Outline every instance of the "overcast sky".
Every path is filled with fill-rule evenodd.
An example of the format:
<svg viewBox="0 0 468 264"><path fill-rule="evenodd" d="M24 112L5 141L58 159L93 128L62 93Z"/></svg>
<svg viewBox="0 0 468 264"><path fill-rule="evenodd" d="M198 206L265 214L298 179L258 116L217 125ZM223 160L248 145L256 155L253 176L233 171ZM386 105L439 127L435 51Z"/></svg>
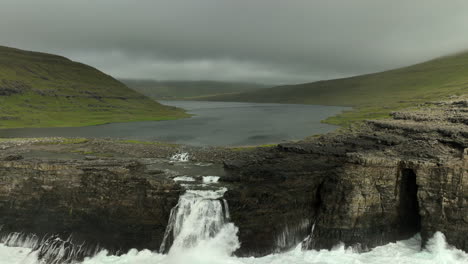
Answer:
<svg viewBox="0 0 468 264"><path fill-rule="evenodd" d="M115 77L157 79L247 81L269 83L297 83L333 78L378 71L408 65L443 55L468 49L468 0L460 0L183 0L0 0L0 45L59 54L94 66Z"/></svg>

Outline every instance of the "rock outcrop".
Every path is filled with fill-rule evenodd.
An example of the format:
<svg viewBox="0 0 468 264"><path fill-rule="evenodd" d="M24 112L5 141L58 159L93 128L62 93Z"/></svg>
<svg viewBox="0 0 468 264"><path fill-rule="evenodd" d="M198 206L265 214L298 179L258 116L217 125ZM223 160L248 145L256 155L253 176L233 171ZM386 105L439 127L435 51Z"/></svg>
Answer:
<svg viewBox="0 0 468 264"><path fill-rule="evenodd" d="M420 231L424 242L437 231L444 232L449 243L463 250L468 250L468 239L465 234L468 230L468 127L466 121L468 117L467 101L455 101L448 103L431 105L424 110L396 113L393 120L369 121L357 130L350 130L298 143L283 144L274 149L257 153L248 158L225 162L229 177L223 179L235 183L226 195L230 205L232 219L239 228L241 244L240 255L261 255L295 246L303 239L308 237L303 246L309 249L331 248L340 242L364 250L396 240L409 238Z"/></svg>
<svg viewBox="0 0 468 264"><path fill-rule="evenodd" d="M163 175L153 174L138 162L129 160L72 160L68 161L50 160L29 160L12 159L11 156L0 162L0 222L2 226L1 232L5 235L11 232L20 232L46 238L52 234L66 240L70 237L79 245L85 241L85 246L93 250L97 247L105 248L115 253L127 251L132 248L142 248L157 249L162 241L171 209L177 202L182 187Z"/></svg>

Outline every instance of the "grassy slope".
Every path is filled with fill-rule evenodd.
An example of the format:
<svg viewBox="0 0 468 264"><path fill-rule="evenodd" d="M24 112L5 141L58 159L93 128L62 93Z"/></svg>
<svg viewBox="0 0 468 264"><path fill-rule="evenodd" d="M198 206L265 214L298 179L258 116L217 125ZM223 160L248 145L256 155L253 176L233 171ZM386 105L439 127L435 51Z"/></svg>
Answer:
<svg viewBox="0 0 468 264"><path fill-rule="evenodd" d="M200 96L210 96L223 94L227 94L251 91L255 89L266 88L267 86L259 84L247 83L224 82L212 81L165 81L143 80L122 79L121 81L134 90L146 95L155 99L171 100L178 99L194 99Z"/></svg>
<svg viewBox="0 0 468 264"><path fill-rule="evenodd" d="M25 127L80 126L117 122L152 120L165 120L186 117L186 113L179 109L162 105L128 88L123 84L111 77L89 66L55 55L20 50L0 46L0 128Z"/></svg>
<svg viewBox="0 0 468 264"><path fill-rule="evenodd" d="M384 118L392 111L416 105L428 101L441 99L453 95L468 94L468 52L440 58L412 66L384 72L334 80L322 81L297 85L282 86L241 94L210 97L204 100L230 101L272 102L351 106L355 107L353 111L349 111L328 119L325 121L333 124L344 125L365 119Z"/></svg>

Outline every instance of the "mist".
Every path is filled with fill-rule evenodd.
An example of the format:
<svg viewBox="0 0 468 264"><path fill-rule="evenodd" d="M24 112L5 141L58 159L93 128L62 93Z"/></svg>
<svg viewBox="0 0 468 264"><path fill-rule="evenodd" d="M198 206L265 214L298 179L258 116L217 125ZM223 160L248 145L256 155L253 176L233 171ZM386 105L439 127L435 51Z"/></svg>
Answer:
<svg viewBox="0 0 468 264"><path fill-rule="evenodd" d="M206 80L258 82L275 84L304 82L348 76L384 70L412 64L468 49L468 37L466 33L468 2L463 0L438 1L434 0L392 1L359 0L339 1L335 0L321 1L240 0L236 1L218 0L185 1L175 0L141 1L118 0L86 0L74 1L52 0L3 0L0 12L0 45L59 54L94 66L116 77L167 80Z"/></svg>

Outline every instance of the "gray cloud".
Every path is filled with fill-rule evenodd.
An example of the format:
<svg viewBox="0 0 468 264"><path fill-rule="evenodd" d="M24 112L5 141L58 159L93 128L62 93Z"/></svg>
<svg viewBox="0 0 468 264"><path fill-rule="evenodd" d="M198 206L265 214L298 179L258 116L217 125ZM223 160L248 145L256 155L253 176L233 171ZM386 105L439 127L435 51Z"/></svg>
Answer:
<svg viewBox="0 0 468 264"><path fill-rule="evenodd" d="M443 55L468 49L468 1L464 0L320 0L132 0L3 0L0 4L0 44L22 48L57 53L95 66L108 73L118 77L164 79L205 79L251 81L274 83L293 83L340 77L383 70L415 63Z"/></svg>

